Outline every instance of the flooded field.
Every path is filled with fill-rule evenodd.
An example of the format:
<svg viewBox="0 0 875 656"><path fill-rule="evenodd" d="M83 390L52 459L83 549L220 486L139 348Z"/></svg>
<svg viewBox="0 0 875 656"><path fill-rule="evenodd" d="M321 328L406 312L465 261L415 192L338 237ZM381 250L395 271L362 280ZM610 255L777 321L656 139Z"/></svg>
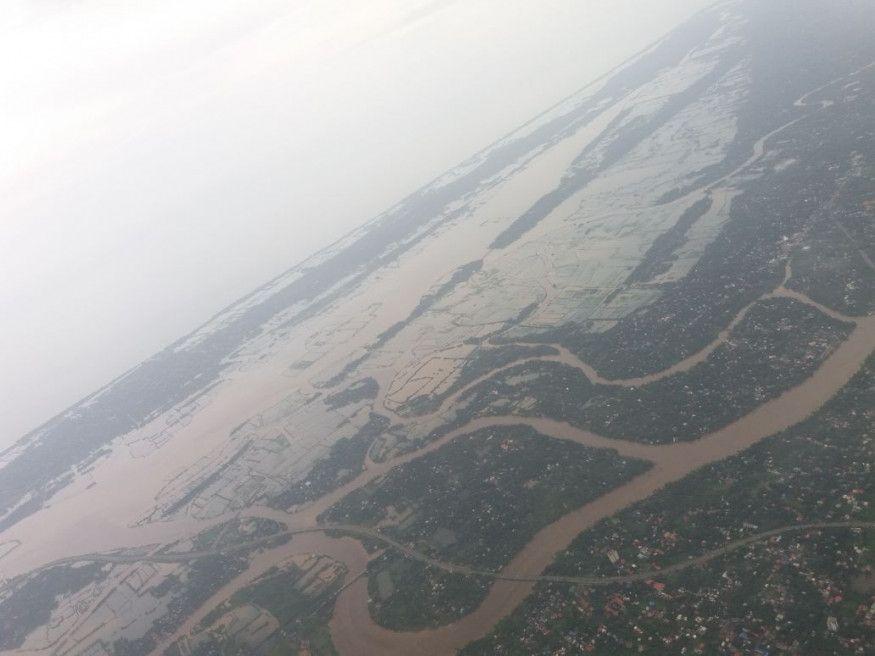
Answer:
<svg viewBox="0 0 875 656"><path fill-rule="evenodd" d="M346 485L293 513L254 507L243 513L248 517L261 517L278 521L294 531L318 526L316 517L350 493L403 464L437 450L459 436L487 427L526 425L543 434L595 448L609 448L624 456L653 462L654 468L541 530L498 574L502 579L535 579L579 533L703 466L735 455L768 437L801 422L833 396L849 381L875 347L875 318L857 319L853 333L809 379L726 427L694 442L657 446L607 438L553 420L538 418L504 417L477 419L418 450L384 463L370 463L366 471ZM370 557L358 541L350 538L332 538L318 532L295 535L288 544L258 553L246 571L220 590L173 635L174 639L190 633L207 613L232 594L293 555L307 553L325 554L345 564L354 580L339 596L331 624L332 636L341 653L356 656L377 653L406 655L414 648L422 654L447 655L469 642L482 637L528 595L534 583L496 580L483 603L464 619L439 629L406 633L391 632L375 624L368 609L367 579L361 576ZM206 523L168 523L120 529L104 543L116 549L160 543L205 529ZM809 302L801 294L793 294L795 299ZM574 366L568 358L563 358L565 365Z"/></svg>
<svg viewBox="0 0 875 656"><path fill-rule="evenodd" d="M871 167L854 144L830 161L820 159L827 120L866 121L863 77L874 69L843 60L815 81L799 80L767 109L747 104L755 94L773 100L758 84L755 58L747 55L748 23L725 2L678 36L666 39L604 80L576 94L321 253L253 293L151 361L75 407L1 458L0 595L51 567L103 562L121 578L145 562L178 573L207 556L240 556L234 568L171 621L149 651L158 656L180 640L204 632L203 620L236 593L304 554L318 554L342 563L319 626L343 656L448 656L489 632L523 602L547 569L581 533L708 465L728 459L806 420L843 389L875 350L875 317L865 314L873 270L864 244L863 205L847 191L866 187ZM408 507L384 524L327 523L325 512L366 486L377 487L390 474L477 431L521 426L547 437L649 463L650 469L631 478L591 483L594 492L545 516L487 571L468 561L443 560L424 547L433 534L406 542L391 531L415 512ZM480 603L459 605L440 628L394 632L375 622L367 572L387 553L451 574L477 577ZM63 641L70 655L105 656L122 627L144 634L143 620L123 608L103 629L86 623L99 603L60 593L64 606L52 616L50 631L35 632L13 653L52 654L44 636ZM279 527L276 533L231 547L199 544L206 531L244 520ZM663 402L691 410L658 435L649 408ZM171 595L164 588L149 620L166 620ZM542 484L522 466L514 491ZM32 462L56 456L48 474L34 479ZM811 171L828 172L835 179L810 181ZM443 538L454 543L458 533L441 525ZM544 389L527 388L546 370ZM274 617L268 635L283 624Z"/></svg>

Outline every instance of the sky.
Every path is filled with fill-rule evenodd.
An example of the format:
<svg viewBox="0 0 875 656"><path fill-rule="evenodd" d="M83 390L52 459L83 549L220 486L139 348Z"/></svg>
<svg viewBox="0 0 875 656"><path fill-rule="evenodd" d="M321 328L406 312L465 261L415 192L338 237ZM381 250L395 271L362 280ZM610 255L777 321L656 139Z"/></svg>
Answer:
<svg viewBox="0 0 875 656"><path fill-rule="evenodd" d="M223 307L307 257L634 54L707 4L705 0L176 0L10 0L0 16L0 369L0 449L199 325Z"/></svg>

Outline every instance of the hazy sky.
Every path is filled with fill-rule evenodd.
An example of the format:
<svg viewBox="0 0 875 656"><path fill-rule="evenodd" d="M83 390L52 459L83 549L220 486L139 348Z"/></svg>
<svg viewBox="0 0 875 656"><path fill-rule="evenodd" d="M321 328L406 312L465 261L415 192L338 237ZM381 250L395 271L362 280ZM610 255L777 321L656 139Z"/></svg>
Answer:
<svg viewBox="0 0 875 656"><path fill-rule="evenodd" d="M286 269L628 57L709 2L703 0L307 0L26 0L4 3L0 24L0 377L0 448L198 325L222 307Z"/></svg>

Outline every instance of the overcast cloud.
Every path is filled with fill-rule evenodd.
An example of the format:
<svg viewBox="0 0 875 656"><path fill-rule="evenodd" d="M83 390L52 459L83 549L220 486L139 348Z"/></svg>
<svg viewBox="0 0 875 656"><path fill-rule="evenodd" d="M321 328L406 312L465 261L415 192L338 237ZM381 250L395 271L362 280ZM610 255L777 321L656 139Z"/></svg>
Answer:
<svg viewBox="0 0 875 656"><path fill-rule="evenodd" d="M28 0L6 7L0 21L0 338L0 448L209 318L214 312L333 240L633 54L707 3L703 0L285 0L152 0L145 2L94 0Z"/></svg>

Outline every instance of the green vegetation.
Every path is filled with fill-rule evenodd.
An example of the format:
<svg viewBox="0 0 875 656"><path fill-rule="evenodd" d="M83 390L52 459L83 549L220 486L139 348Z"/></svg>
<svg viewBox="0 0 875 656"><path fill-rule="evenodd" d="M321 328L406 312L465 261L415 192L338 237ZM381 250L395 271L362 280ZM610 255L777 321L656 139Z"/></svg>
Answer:
<svg viewBox="0 0 875 656"><path fill-rule="evenodd" d="M634 652L665 655L683 653L718 654L863 654L875 637L871 573L875 560L875 531L825 528L788 533L732 552L705 565L637 584L584 589L566 585L543 585L488 638L465 649L464 655L552 653L562 646L599 654ZM658 569L719 548L741 538L780 526L839 521L872 521L875 510L873 425L875 421L874 357L849 385L810 419L740 455L697 472L648 499L583 533L547 572L562 575L613 575Z"/></svg>
<svg viewBox="0 0 875 656"><path fill-rule="evenodd" d="M202 624L208 627L228 611L247 603L253 604L270 613L279 621L284 624L304 617L333 595L339 588L346 570L332 562L336 569L333 581L330 585L320 585L312 580L312 576L304 576L312 571L293 566L281 568L274 567L251 585L237 592L226 602L212 611L204 620ZM324 570L325 563L321 563Z"/></svg>
<svg viewBox="0 0 875 656"><path fill-rule="evenodd" d="M221 479L223 475L245 456L252 446L252 442L245 442L230 458L195 485L190 488L187 492L172 503L166 508L162 510L162 516L166 518L188 507L197 498L214 484Z"/></svg>
<svg viewBox="0 0 875 656"><path fill-rule="evenodd" d="M105 578L108 569L100 564L75 564L54 567L37 572L21 581L0 597L0 650L12 650L21 647L29 633L49 622L53 611L58 607L61 598L78 592L90 584L98 582Z"/></svg>
<svg viewBox="0 0 875 656"><path fill-rule="evenodd" d="M468 281L476 274L481 271L483 264L482 260L477 260L468 263L455 270L449 279L433 288L423 295L414 310L402 321L395 324L379 335L372 348L376 349L384 345L415 320L423 315L428 311L438 302L449 295L456 289Z"/></svg>
<svg viewBox="0 0 875 656"><path fill-rule="evenodd" d="M316 462L309 474L305 478L270 500L271 507L284 509L316 499L352 480L362 471L367 453L374 441L389 428L390 422L386 417L372 412L368 421L353 437L341 439L332 444L328 456Z"/></svg>
<svg viewBox="0 0 875 656"><path fill-rule="evenodd" d="M854 214L850 212L836 212L837 216L829 216L830 220L825 220L813 230L806 249L795 255L793 259L793 276L788 286L826 305L846 314L858 316L869 314L875 309L875 276L870 265L866 261L863 245L873 241L873 235L863 236L870 241L856 242L844 224ZM869 192L875 200L875 187ZM870 217L867 222L870 226L874 223Z"/></svg>
<svg viewBox="0 0 875 656"><path fill-rule="evenodd" d="M490 636L463 649L462 656L528 656L532 654L589 653L604 656L637 653L655 656L683 654L721 655L819 655L846 656L866 654L874 638L871 594L858 593L853 586L854 572L863 564L859 551L867 548L864 535L848 530L806 533L752 546L709 563L703 568L688 568L666 580L588 589L540 585L528 600Z"/></svg>
<svg viewBox="0 0 875 656"><path fill-rule="evenodd" d="M611 451L594 449L544 436L525 426L487 428L458 438L436 451L398 467L379 480L353 492L321 516L320 520L338 523L379 526L387 535L415 546L429 555L487 569L499 569L543 526L647 469L647 463L621 458Z"/></svg>
<svg viewBox="0 0 875 656"><path fill-rule="evenodd" d="M457 378L449 388L440 394L413 397L404 405L403 414L417 415L430 413L437 410L445 400L488 372L499 369L520 360L558 354L558 350L546 345L530 345L510 344L495 347L479 348L472 353L465 361Z"/></svg>
<svg viewBox="0 0 875 656"><path fill-rule="evenodd" d="M229 557L216 555L203 557L189 564L181 576L168 577L161 587L152 589L152 594L169 597L167 612L153 622L146 634L137 640L120 639L113 644L112 653L116 656L143 656L151 652L160 638L173 633L186 619L208 600L210 596L225 584L247 568L247 560L241 557Z"/></svg>
<svg viewBox="0 0 875 656"><path fill-rule="evenodd" d="M651 114L629 118L630 110L624 109L612 120L611 124L583 149L556 187L542 196L494 239L489 248L500 249L508 247L533 228L564 202L583 190L602 173L622 160L638 146L692 104L736 64L741 55L737 49L728 49L714 67L688 87L666 95L663 104Z"/></svg>
<svg viewBox="0 0 875 656"><path fill-rule="evenodd" d="M192 550L197 551L210 550L226 550L262 540L283 532L285 528L282 524L273 520L254 517L255 518L234 519L206 530L196 536L193 540ZM164 549L169 552L178 549L177 544Z"/></svg>
<svg viewBox="0 0 875 656"><path fill-rule="evenodd" d="M394 469L381 479L352 493L321 516L320 520L374 526L391 537L435 558L491 571L500 569L543 527L649 468L647 463L621 458L611 451L597 450L540 435L528 426L484 429L458 438L434 452ZM387 627L410 628L440 624L462 615L480 601L486 587L456 575L449 575L393 555L385 555L369 568L372 590L379 588L373 612Z"/></svg>
<svg viewBox="0 0 875 656"><path fill-rule="evenodd" d="M872 387L873 360L844 391L808 420L732 458L692 474L648 500L592 528L575 541L568 554L558 560L552 572L573 575L630 573L630 566L653 568L663 567L754 533L789 525L853 520L870 521L875 513L875 486L872 469L875 464L875 445L872 440L875 421L875 391ZM612 548L620 554L619 566L612 566L605 555ZM644 547L647 555L640 558Z"/></svg>
<svg viewBox="0 0 875 656"><path fill-rule="evenodd" d="M792 252L795 278L791 285L825 305L852 315L863 315L875 308L872 271L860 257L860 251L875 261L873 168L875 87L871 69L858 76L852 93L835 84L822 90L811 102L830 101L829 111L801 110L793 104L802 94L871 62L871 52L841 37L828 45L823 33L813 33L805 23L812 20L812 5L800 8L799 3L763 2L756 11L783 14L780 18L770 17L760 25L779 19L781 30L766 30L751 39L752 93L739 110L739 131L723 163L702 171L700 176L664 198L667 203L715 182L749 158L755 141L781 125L804 114L806 118L785 129L768 144L770 153L757 178L735 181L742 194L731 202L730 219L693 269L680 281L658 286L662 294L657 302L623 319L607 332L593 332L587 323L566 325L528 339L533 342L559 342L595 366L604 377L629 378L657 372L693 353L712 341L741 309L781 283L785 262ZM694 205L673 230L654 242L643 263L621 287L620 292L651 284L646 280L661 269L677 247L687 222L703 207ZM792 164L781 168L773 166L783 161Z"/></svg>
<svg viewBox="0 0 875 656"><path fill-rule="evenodd" d="M396 630L412 630L449 624L473 611L485 596L492 581L488 578L447 572L439 568L405 556L394 550L388 550L368 564L368 586L371 614L379 625Z"/></svg>
<svg viewBox="0 0 875 656"><path fill-rule="evenodd" d="M384 346L408 326L431 309L436 303L448 295L455 289L469 280L473 276L482 269L482 260L476 260L460 267L453 272L449 279L431 289L421 297L417 305L406 318L394 324L383 332L370 344L366 353L348 362L341 371L326 382L326 387L333 387L343 382L347 377L367 360L373 352Z"/></svg>
<svg viewBox="0 0 875 656"><path fill-rule="evenodd" d="M696 202L683 213L674 226L655 239L644 258L627 279L627 284L640 283L649 283L655 278L668 271L677 258L676 251L686 243L688 231L698 220L707 214L714 204L711 198L707 197Z"/></svg>
<svg viewBox="0 0 875 656"><path fill-rule="evenodd" d="M315 656L333 656L335 652L327 630L327 622L330 616L331 602L342 585L347 572L345 567L330 559L313 555L280 568L274 567L250 585L238 591L228 600L211 611L201 623L202 631L187 643L193 654L213 655L260 654L266 656L278 656L284 654L299 654L301 649L306 648ZM176 644L177 651L182 651L181 646Z"/></svg>
<svg viewBox="0 0 875 656"><path fill-rule="evenodd" d="M637 388L628 388L615 385L595 385L579 370L555 362L534 362L509 369L465 393L455 426L476 417L515 413L527 416L542 416L564 421L606 436L658 444L692 440L726 425L806 379L850 333L850 325L830 318L814 308L790 299L777 298L758 302L732 332L729 340L693 369Z"/></svg>
<svg viewBox="0 0 875 656"><path fill-rule="evenodd" d="M379 385L375 379L368 377L352 383L342 390L326 397L324 402L326 406L332 409L338 409L346 406L353 405L362 401L374 399L377 395L379 391Z"/></svg>

